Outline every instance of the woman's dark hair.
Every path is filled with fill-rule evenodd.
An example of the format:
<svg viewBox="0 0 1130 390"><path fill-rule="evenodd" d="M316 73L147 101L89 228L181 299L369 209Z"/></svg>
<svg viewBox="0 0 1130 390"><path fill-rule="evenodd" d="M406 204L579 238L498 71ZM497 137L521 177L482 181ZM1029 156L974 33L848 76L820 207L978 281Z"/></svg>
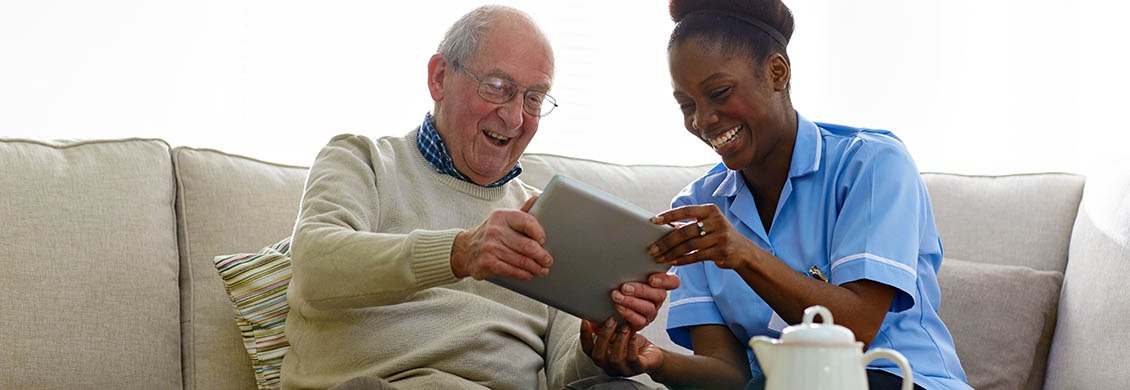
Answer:
<svg viewBox="0 0 1130 390"><path fill-rule="evenodd" d="M726 53L749 52L759 64L775 52L780 52L788 62L786 47L794 29L794 21L792 13L781 0L671 0L669 5L670 15L677 24L672 33L668 48L689 38L693 37L717 44L717 48Z"/></svg>

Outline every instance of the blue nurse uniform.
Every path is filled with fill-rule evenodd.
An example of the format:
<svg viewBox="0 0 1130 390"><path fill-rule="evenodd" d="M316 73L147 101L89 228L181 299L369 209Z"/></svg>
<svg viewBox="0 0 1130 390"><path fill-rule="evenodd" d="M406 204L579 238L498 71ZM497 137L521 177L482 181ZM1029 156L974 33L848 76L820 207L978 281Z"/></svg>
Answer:
<svg viewBox="0 0 1130 390"><path fill-rule="evenodd" d="M915 383L927 389L970 389L955 351L952 337L937 314L940 295L936 274L942 260L942 249L928 195L915 164L901 141L889 131L865 129L811 122L798 114L798 126L792 161L769 232L764 229L752 195L741 174L720 164L682 190L673 201L673 206L715 204L739 232L798 272L807 273L814 265L836 285L862 279L887 284L898 292L871 347L891 348L904 354L911 364ZM692 349L689 327L710 324L726 325L743 344L755 335L779 337L784 324L774 312L734 271L721 269L708 261L673 268L683 283L672 294L667 328L673 342ZM902 376L896 365L885 359L877 359L868 366ZM746 346L753 375L760 375L760 368L752 351Z"/></svg>

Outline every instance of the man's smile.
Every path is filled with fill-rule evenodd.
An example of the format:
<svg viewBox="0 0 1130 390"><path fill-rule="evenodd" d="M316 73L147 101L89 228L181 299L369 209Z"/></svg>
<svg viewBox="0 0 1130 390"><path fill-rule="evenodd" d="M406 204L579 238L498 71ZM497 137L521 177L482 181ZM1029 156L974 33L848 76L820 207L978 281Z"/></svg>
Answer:
<svg viewBox="0 0 1130 390"><path fill-rule="evenodd" d="M504 146L508 144L512 139L512 138L487 130L482 130L483 134L488 137L491 141L500 146Z"/></svg>

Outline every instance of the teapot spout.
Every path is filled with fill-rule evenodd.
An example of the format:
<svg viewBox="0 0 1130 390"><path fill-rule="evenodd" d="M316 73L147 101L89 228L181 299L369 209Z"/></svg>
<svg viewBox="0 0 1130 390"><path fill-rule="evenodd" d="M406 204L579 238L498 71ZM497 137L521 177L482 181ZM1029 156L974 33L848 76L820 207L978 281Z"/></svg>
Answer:
<svg viewBox="0 0 1130 390"><path fill-rule="evenodd" d="M773 369L772 362L776 360L774 357L777 340L764 336L754 336L749 342L749 344L753 350L761 367L763 372L767 375L772 375Z"/></svg>

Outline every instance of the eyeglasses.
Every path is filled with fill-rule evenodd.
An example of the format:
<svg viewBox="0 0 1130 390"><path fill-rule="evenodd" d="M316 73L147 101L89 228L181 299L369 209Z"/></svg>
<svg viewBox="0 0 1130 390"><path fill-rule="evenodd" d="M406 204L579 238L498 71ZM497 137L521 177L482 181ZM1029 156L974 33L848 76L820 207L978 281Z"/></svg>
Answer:
<svg viewBox="0 0 1130 390"><path fill-rule="evenodd" d="M491 103L502 104L509 102L521 89L518 84L510 80L495 76L480 77L465 67L457 66L457 70L461 70L475 79L479 82L478 93L483 99ZM523 93L523 111L527 114L537 117L544 117L551 113L558 105L555 99L543 91L527 88Z"/></svg>

